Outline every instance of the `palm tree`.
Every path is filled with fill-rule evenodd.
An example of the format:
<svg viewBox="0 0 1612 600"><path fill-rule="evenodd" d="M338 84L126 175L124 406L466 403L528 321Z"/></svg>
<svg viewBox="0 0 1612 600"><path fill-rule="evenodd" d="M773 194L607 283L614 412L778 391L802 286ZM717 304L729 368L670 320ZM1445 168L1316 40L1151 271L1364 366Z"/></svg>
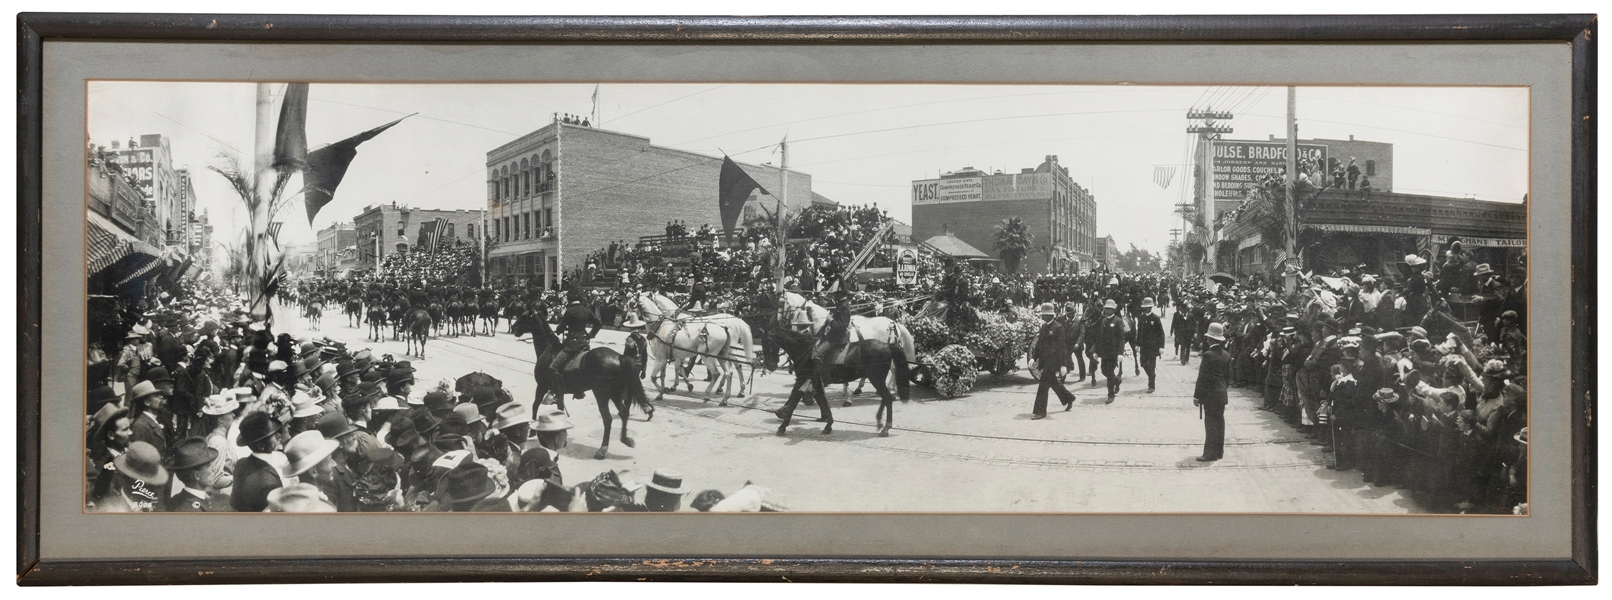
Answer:
<svg viewBox="0 0 1612 600"><path fill-rule="evenodd" d="M993 247L998 253L1008 273L1016 273L1022 260L1033 246L1034 236L1019 217L1010 217L1000 222L995 233Z"/></svg>

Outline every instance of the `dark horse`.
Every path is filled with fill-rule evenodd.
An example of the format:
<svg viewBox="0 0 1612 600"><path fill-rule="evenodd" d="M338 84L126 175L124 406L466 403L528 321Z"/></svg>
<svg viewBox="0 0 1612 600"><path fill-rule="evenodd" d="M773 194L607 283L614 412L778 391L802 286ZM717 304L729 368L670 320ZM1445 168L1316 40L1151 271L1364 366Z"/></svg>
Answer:
<svg viewBox="0 0 1612 600"><path fill-rule="evenodd" d="M344 309L344 314L349 318L349 327L360 327L363 321L363 305L362 301L356 294L348 298L345 302Z"/></svg>
<svg viewBox="0 0 1612 600"><path fill-rule="evenodd" d="M373 303L368 306L367 317L367 321L369 325L371 333L370 340L377 342L383 341L386 323L387 325L389 314L382 304L378 303Z"/></svg>
<svg viewBox="0 0 1612 600"><path fill-rule="evenodd" d="M529 313L518 316L510 327L516 337L530 333L536 354L534 373L537 387L533 408L540 407L546 395L553 391L558 408L565 410L565 395L592 391L604 425L601 444L593 458L602 459L607 457L613 420L609 407L614 404L621 420L621 443L629 447L636 445L628 434L628 417L633 403L641 405L646 412L646 420L652 418L654 409L649 403L637 374L637 366L632 358L621 355L612 349L601 347L591 349L582 354L580 361L574 361L560 372L552 369L551 364L562 343L544 319Z"/></svg>
<svg viewBox="0 0 1612 600"><path fill-rule="evenodd" d="M904 401L908 400L910 375L907 357L901 347L875 339L857 341L850 344L843 363L828 365L819 365L813 351L816 344L816 336L775 326L770 332L772 338L789 357L794 366L796 380L786 405L774 413L782 420L776 435L784 435L807 382L812 384L814 397L820 408L822 420L827 422L822 434L832 434L833 417L828 404L823 397L823 391L828 384L847 383L866 378L880 396L881 402L876 415L876 423L881 437L887 436L893 425L893 403L895 399L885 383L890 369L894 368L898 396Z"/></svg>
<svg viewBox="0 0 1612 600"><path fill-rule="evenodd" d="M499 308L497 302L491 298L489 298L480 304L479 316L482 322L482 327L486 334L490 336L495 335L498 324L499 316ZM472 329L474 333L474 322Z"/></svg>
<svg viewBox="0 0 1612 600"><path fill-rule="evenodd" d="M400 323L401 328L405 329L407 341L406 353L413 351L417 348L418 352L415 355L424 360L424 349L433 324L433 316L424 308L413 308L405 313Z"/></svg>

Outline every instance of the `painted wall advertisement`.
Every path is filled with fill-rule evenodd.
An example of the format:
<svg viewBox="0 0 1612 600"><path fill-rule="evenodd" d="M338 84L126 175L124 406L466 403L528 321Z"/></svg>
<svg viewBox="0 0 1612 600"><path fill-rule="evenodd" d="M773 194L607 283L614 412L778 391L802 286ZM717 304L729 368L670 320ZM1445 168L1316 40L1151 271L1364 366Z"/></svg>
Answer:
<svg viewBox="0 0 1612 600"><path fill-rule="evenodd" d="M983 199L988 201L1038 200L1050 198L1052 194L1052 175L1048 173L1022 173L1010 175L1000 175L984 178Z"/></svg>
<svg viewBox="0 0 1612 600"><path fill-rule="evenodd" d="M1255 141L1218 140L1213 143L1213 154L1211 164L1214 187L1214 199L1219 200L1243 200L1248 190L1256 186L1261 178L1267 175L1278 176L1286 167L1286 143L1278 141L1265 142ZM1297 144L1298 159L1320 165L1326 165L1326 145Z"/></svg>
<svg viewBox="0 0 1612 600"><path fill-rule="evenodd" d="M912 205L919 205L982 201L983 195L983 186L981 177L964 177L957 178L915 181L912 185Z"/></svg>

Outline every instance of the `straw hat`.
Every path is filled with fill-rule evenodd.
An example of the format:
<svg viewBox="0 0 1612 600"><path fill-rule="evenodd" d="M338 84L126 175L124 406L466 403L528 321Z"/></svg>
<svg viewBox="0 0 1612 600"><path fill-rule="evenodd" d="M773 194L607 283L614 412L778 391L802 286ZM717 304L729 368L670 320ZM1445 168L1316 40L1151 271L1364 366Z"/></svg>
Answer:
<svg viewBox="0 0 1612 600"><path fill-rule="evenodd" d="M1040 305L1037 314L1041 316L1056 316L1056 307L1054 303L1050 302L1047 302Z"/></svg>
<svg viewBox="0 0 1612 600"><path fill-rule="evenodd" d="M319 430L309 430L298 434L291 439L284 451L289 463L285 470L285 476L295 476L307 471L329 456L340 446L336 440L327 439Z"/></svg>
<svg viewBox="0 0 1612 600"><path fill-rule="evenodd" d="M1205 336L1216 341L1224 342L1224 325L1220 323L1211 323Z"/></svg>
<svg viewBox="0 0 1612 600"><path fill-rule="evenodd" d="M551 412L538 415L540 416L533 422L533 430L540 432L560 431L572 428L574 425L564 418L562 413L557 413Z"/></svg>
<svg viewBox="0 0 1612 600"><path fill-rule="evenodd" d="M162 485L168 481L169 473L162 465L162 457L155 447L145 441L135 441L130 444L127 451L113 460L114 468L120 473L128 477L152 485Z"/></svg>
<svg viewBox="0 0 1612 600"><path fill-rule="evenodd" d="M314 513L337 512L335 506L330 503L318 486L310 483L298 483L288 486L274 489L268 494L266 512L299 513Z"/></svg>
<svg viewBox="0 0 1612 600"><path fill-rule="evenodd" d="M239 402L232 393L226 392L209 396L205 399L203 407L201 409L202 413L206 415L216 416L231 413L239 408Z"/></svg>

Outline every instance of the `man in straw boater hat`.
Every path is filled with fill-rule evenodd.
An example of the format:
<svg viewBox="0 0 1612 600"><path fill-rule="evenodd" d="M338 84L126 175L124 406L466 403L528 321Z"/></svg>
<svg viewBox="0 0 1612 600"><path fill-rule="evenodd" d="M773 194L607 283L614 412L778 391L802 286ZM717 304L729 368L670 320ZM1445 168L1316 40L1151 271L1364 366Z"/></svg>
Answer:
<svg viewBox="0 0 1612 600"><path fill-rule="evenodd" d="M1061 381L1060 372L1070 367L1070 352L1066 344L1066 334L1061 323L1055 319L1056 309L1052 302L1041 304L1038 314L1043 323L1031 352L1040 370L1039 381L1031 416L1033 420L1046 418L1048 390L1055 391L1066 410L1072 408L1075 396L1066 389Z"/></svg>
<svg viewBox="0 0 1612 600"><path fill-rule="evenodd" d="M644 503L650 512L677 512L681 507L682 498L691 490L684 486L682 473L667 469L656 469L653 473L650 481L646 485Z"/></svg>
<svg viewBox="0 0 1612 600"><path fill-rule="evenodd" d="M1207 346L1201 355L1200 369L1194 393L1194 404L1201 407L1206 436L1203 454L1195 459L1201 462L1215 461L1223 458L1223 446L1225 433L1224 410L1227 403L1227 387L1230 374L1230 358L1225 348L1224 326L1220 323L1211 323L1205 335Z"/></svg>
<svg viewBox="0 0 1612 600"><path fill-rule="evenodd" d="M645 322L639 319L635 312L621 325L630 332L624 343L623 355L633 359L637 367L637 375L641 380L644 376L647 363L647 340L644 334Z"/></svg>

